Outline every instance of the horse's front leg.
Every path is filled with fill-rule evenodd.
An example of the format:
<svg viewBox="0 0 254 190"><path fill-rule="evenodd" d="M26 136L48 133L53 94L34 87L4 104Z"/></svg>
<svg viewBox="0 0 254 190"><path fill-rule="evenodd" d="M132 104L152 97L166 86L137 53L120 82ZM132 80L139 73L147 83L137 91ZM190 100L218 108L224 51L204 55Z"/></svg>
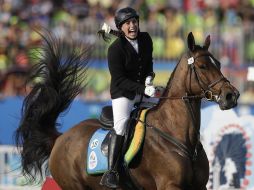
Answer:
<svg viewBox="0 0 254 190"><path fill-rule="evenodd" d="M197 160L193 162L193 172L194 176L192 186L193 184L193 188L190 189L197 190L204 190L208 189L206 187L209 177L209 164L206 153L205 152L203 148L198 152Z"/></svg>
<svg viewBox="0 0 254 190"><path fill-rule="evenodd" d="M185 187L189 187L192 181L193 177L192 164L191 160L187 157L181 155L177 152L173 151L170 155L167 155L167 159L163 159L163 170L159 170L159 172L154 175L154 176L156 183L157 190L189 190L191 189Z"/></svg>

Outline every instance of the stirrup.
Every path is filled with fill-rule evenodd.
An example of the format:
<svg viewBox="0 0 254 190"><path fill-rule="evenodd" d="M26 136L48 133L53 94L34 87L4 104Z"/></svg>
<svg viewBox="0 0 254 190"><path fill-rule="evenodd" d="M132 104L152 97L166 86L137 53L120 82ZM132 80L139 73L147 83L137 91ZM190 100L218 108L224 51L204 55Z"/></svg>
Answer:
<svg viewBox="0 0 254 190"><path fill-rule="evenodd" d="M117 171L113 170L108 170L108 171L104 173L101 179L100 184L101 185L105 186L109 188L116 189L114 188L119 188L119 175Z"/></svg>

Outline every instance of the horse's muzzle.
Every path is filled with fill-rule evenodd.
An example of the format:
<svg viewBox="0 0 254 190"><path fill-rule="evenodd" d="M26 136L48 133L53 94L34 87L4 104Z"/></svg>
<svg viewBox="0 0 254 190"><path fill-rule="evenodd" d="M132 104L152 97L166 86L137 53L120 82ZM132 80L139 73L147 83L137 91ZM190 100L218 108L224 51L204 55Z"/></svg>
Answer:
<svg viewBox="0 0 254 190"><path fill-rule="evenodd" d="M218 102L219 105L221 110L227 110L233 108L237 106L237 101L240 95L239 91L235 88L232 85L231 88L227 88L223 90L222 91L219 97Z"/></svg>

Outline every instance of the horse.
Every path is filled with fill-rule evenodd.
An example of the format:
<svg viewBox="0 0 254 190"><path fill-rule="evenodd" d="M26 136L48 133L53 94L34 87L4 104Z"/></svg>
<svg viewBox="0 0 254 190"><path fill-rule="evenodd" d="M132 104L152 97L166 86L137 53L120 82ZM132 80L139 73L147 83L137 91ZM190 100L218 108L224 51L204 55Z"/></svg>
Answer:
<svg viewBox="0 0 254 190"><path fill-rule="evenodd" d="M205 190L209 175L209 163L200 139L201 100L206 99L217 103L222 111L237 106L239 92L226 78L220 70L221 64L208 50L210 43L210 34L206 38L203 46L196 44L194 36L191 31L187 37L187 49L180 59L169 79L157 105L151 108L146 115L145 125L146 131L139 161L134 160L134 167L129 169L130 174L138 185L126 185L125 178L120 178L121 189L169 190ZM48 159L48 168L55 181L64 190L88 190L107 189L99 184L102 175L89 175L86 171L87 147L92 134L101 127L99 119L87 119L79 123L63 133L59 132L57 120L60 114L66 110L84 85L80 77L86 77L89 69L89 52L75 51L79 48L61 48L61 43L57 43L55 38L44 37L45 43L43 47L44 52L34 73L32 78L36 77L40 78L24 101L21 121L16 131L16 139L17 147L21 147L22 172L33 182L38 174L43 174L42 166ZM67 55L63 56L63 50L67 50Z"/></svg>

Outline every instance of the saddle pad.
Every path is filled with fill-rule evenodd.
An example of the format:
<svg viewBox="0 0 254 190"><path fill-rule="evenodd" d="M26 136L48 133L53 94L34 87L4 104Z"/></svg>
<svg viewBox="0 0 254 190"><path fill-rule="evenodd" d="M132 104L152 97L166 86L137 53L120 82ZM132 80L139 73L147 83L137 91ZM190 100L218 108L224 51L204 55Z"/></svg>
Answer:
<svg viewBox="0 0 254 190"><path fill-rule="evenodd" d="M102 143L104 139L109 132L111 130L107 130L105 129L101 128L97 130L96 130L89 142L89 144L87 152L87 173L90 174L101 174L107 171L108 169L108 164L107 157L102 153L101 148ZM145 127L143 122L145 121L145 117L148 109L146 109L141 112L140 116L140 120L137 124L135 128L134 134L129 147L124 157L124 159L127 165L128 165L140 149L145 135Z"/></svg>
<svg viewBox="0 0 254 190"><path fill-rule="evenodd" d="M128 165L134 157L138 152L140 149L144 139L145 133L145 125L144 125L146 114L149 109L146 109L142 110L141 114L140 114L138 123L136 125L134 133L133 138L129 147L125 155L124 159L126 164Z"/></svg>
<svg viewBox="0 0 254 190"><path fill-rule="evenodd" d="M108 170L108 165L107 158L101 151L101 145L104 139L109 132L109 131L110 130L102 129L103 128L99 129L95 132L90 140L87 152L87 173L90 174L98 174L103 173Z"/></svg>

